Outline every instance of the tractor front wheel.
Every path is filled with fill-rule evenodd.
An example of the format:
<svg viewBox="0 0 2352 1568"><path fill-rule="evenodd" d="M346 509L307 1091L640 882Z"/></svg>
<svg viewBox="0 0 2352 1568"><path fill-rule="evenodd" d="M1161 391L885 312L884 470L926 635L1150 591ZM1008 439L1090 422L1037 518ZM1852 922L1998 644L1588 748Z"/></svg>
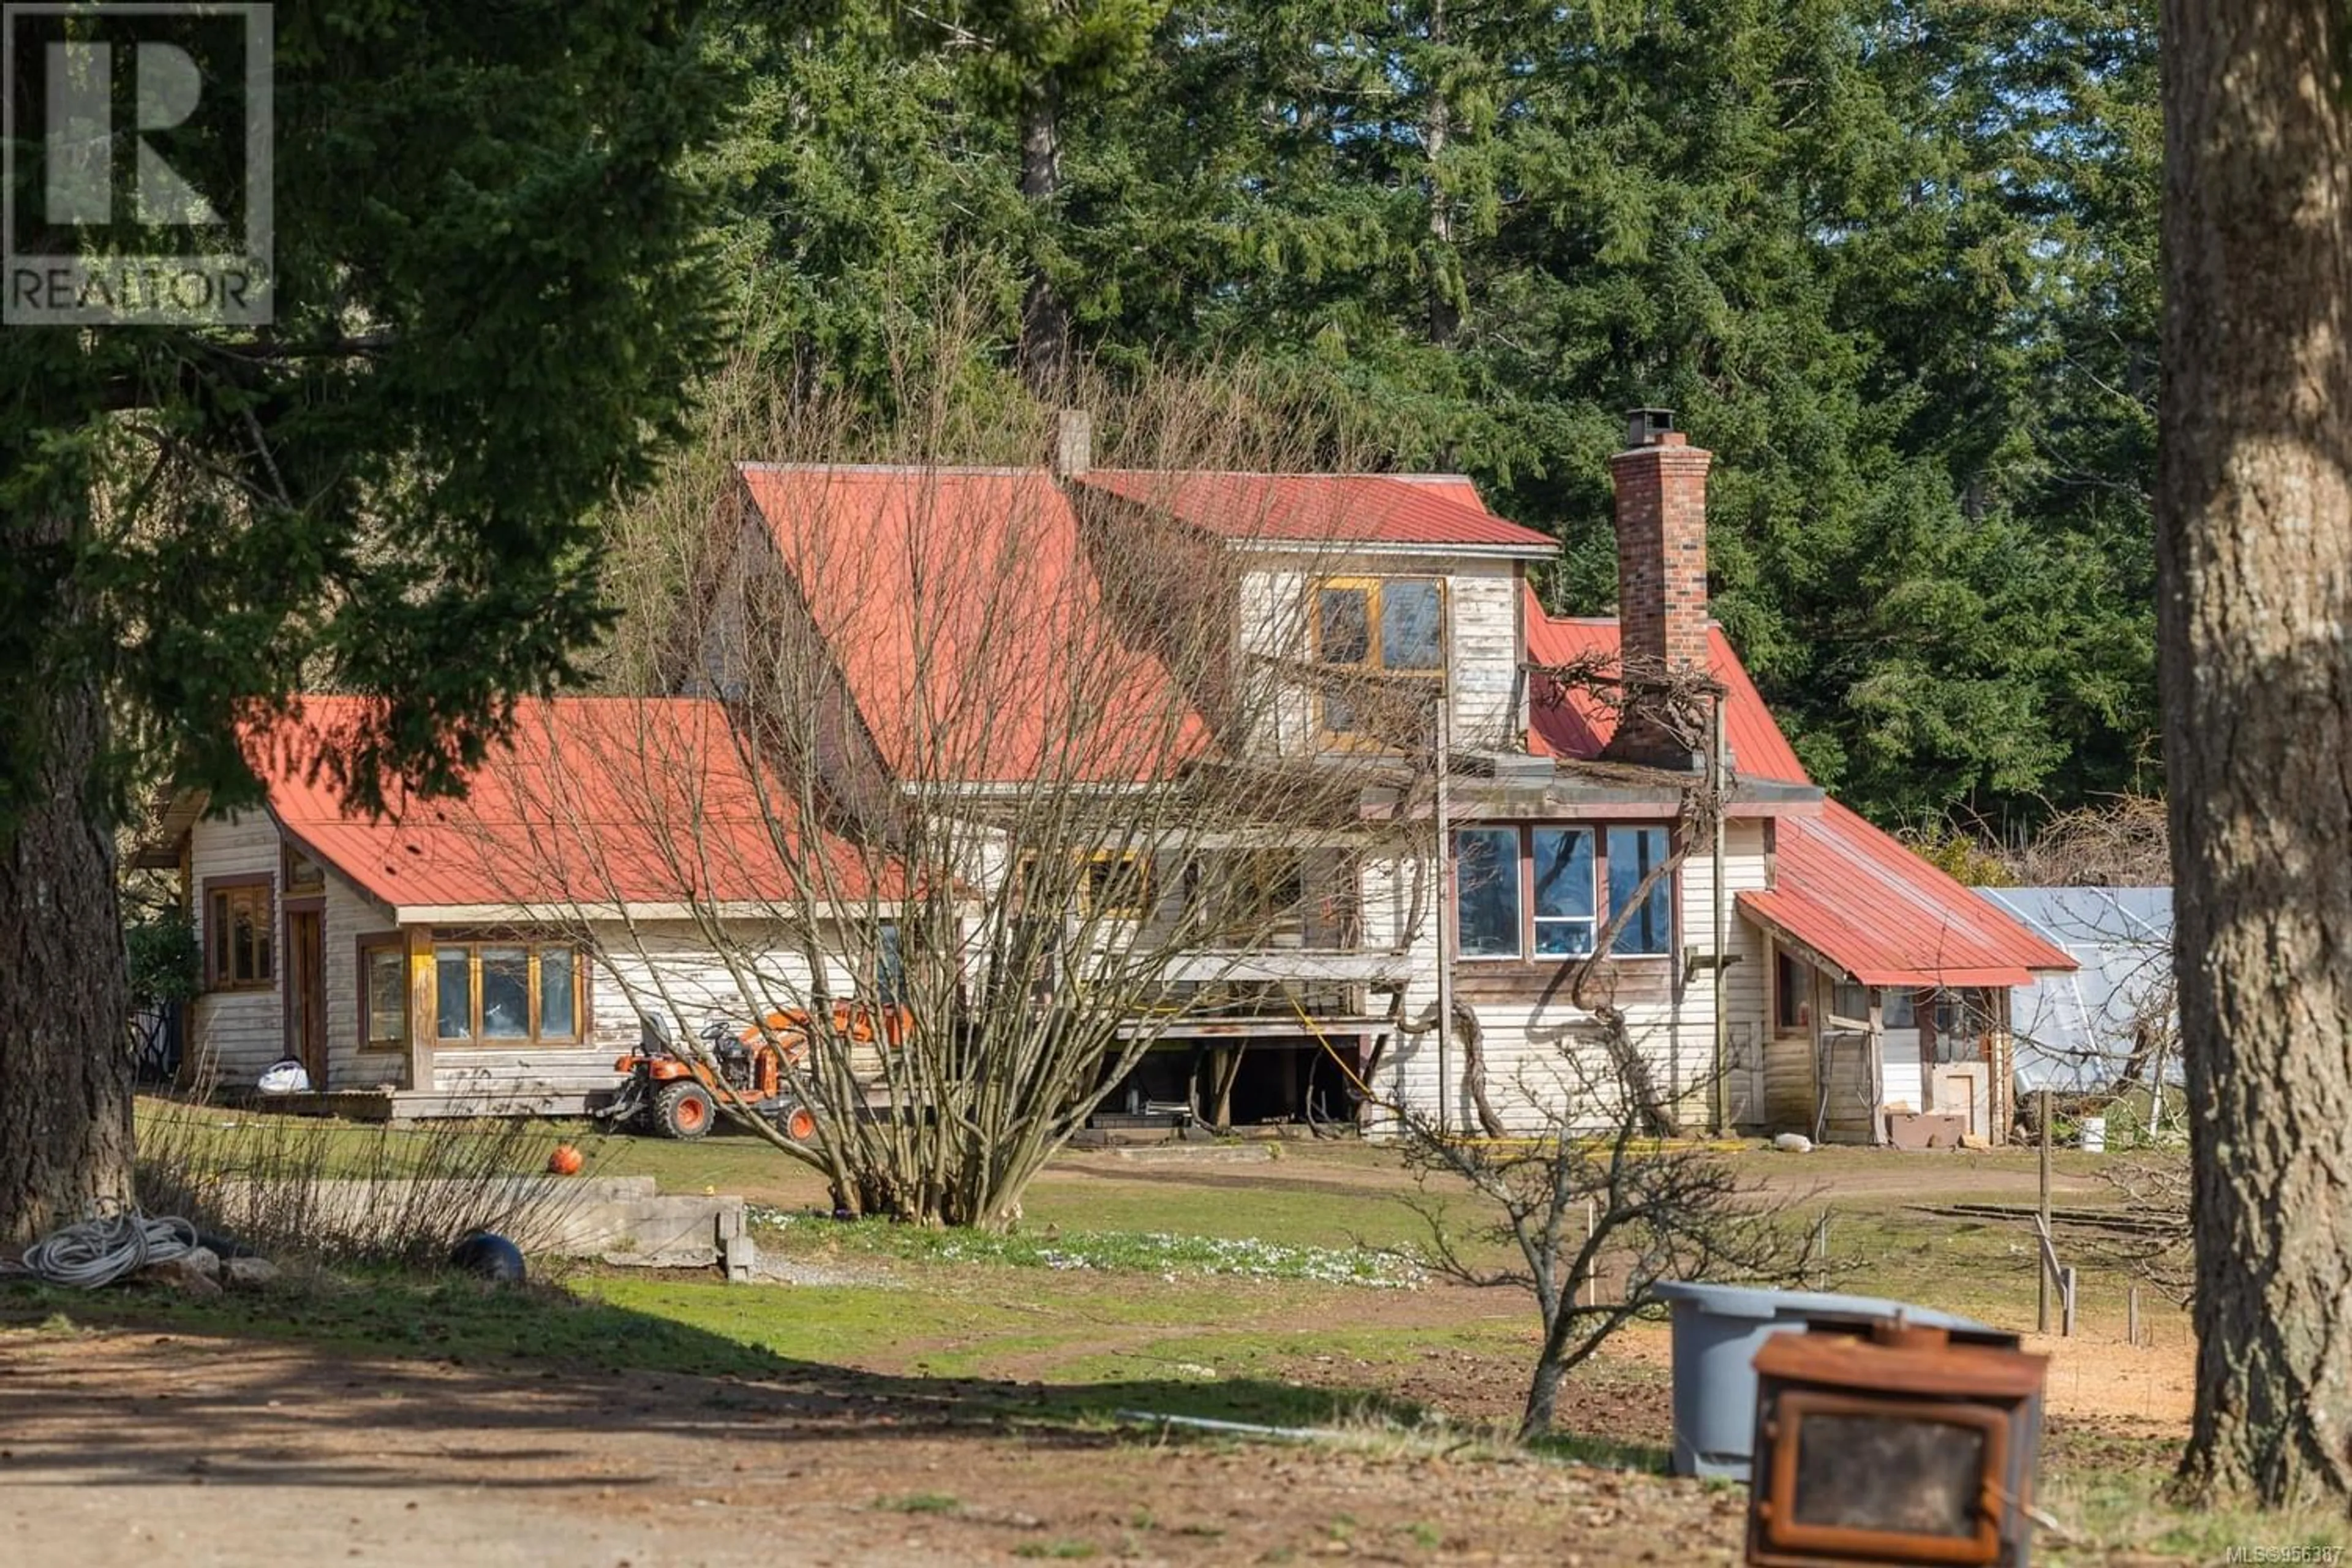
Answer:
<svg viewBox="0 0 2352 1568"><path fill-rule="evenodd" d="M772 1113L772 1120L776 1130L793 1144L807 1144L814 1140L818 1131L816 1120L813 1112L806 1105L788 1100Z"/></svg>
<svg viewBox="0 0 2352 1568"><path fill-rule="evenodd" d="M671 1083L659 1091L654 1105L654 1121L656 1131L670 1138L688 1141L701 1139L709 1131L716 1117L716 1104L710 1093L698 1082L687 1080Z"/></svg>

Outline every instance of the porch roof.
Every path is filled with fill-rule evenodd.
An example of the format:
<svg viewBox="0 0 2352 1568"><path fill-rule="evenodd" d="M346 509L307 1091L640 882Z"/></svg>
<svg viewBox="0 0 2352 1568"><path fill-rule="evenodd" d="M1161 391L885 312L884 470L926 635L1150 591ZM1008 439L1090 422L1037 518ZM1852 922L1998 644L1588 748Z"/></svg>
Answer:
<svg viewBox="0 0 2352 1568"><path fill-rule="evenodd" d="M1833 799L1814 817L1783 819L1777 831L1778 879L1772 889L1739 891L1736 899L1742 914L1830 960L1864 985L1927 987L1969 985L2006 987L2028 984L2035 973L2069 972L2077 967L2075 960Z"/></svg>
<svg viewBox="0 0 2352 1568"><path fill-rule="evenodd" d="M247 758L266 788L268 808L285 835L376 900L411 919L411 911L544 919L562 911L681 910L723 905L807 909L814 900L830 902L891 895L896 872L830 834L800 826L787 791L749 763L718 703L695 699L563 698L519 703L512 732L471 774L465 797L430 800L396 794L386 815L373 817L348 805L334 775L364 715L364 698L310 695L291 715L247 736Z"/></svg>

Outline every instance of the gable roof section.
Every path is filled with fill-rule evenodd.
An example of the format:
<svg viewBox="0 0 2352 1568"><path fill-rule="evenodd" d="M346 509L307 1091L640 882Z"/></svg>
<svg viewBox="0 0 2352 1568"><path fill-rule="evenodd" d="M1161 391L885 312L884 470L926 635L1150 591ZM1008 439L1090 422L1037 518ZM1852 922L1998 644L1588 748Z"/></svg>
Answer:
<svg viewBox="0 0 2352 1568"><path fill-rule="evenodd" d="M1719 625L1708 627L1711 672L1726 688L1725 725L1735 772L1745 777L1794 784L1810 784L1805 772ZM1586 690L1568 689L1538 675L1531 687L1529 747L1535 753L1584 759L1596 758L1616 731L1617 712ZM1566 665L1587 657L1615 658L1620 647L1619 624L1612 618L1552 618L1544 612L1531 587L1525 590L1527 658L1538 665Z"/></svg>
<svg viewBox="0 0 2352 1568"><path fill-rule="evenodd" d="M346 807L323 765L356 727L365 699L314 696L301 700L294 716L247 741L247 759L266 788L268 809L289 836L375 900L398 910L534 909L555 914L617 907L855 901L888 894L854 847L832 835L803 836L774 779L746 763L719 704L696 699L567 698L520 703L512 737L476 771L463 799L394 799L392 815L373 820Z"/></svg>
<svg viewBox="0 0 2352 1568"><path fill-rule="evenodd" d="M1076 478L1076 486L1162 511L1202 530L1236 542L1266 546L1314 545L1493 554L1549 560L1559 552L1556 539L1491 514L1467 478L1444 475L1317 475L1100 469Z"/></svg>
<svg viewBox="0 0 2352 1568"><path fill-rule="evenodd" d="M1835 800L1824 800L1820 814L1778 819L1775 887L1737 894L1741 911L1872 985L2025 985L2035 973L2072 971L2074 960ZM1711 672L1725 687L1725 725L1735 770L1740 776L1797 785L1811 782L1720 626L1708 626ZM1567 689L1537 675L1531 688L1529 746L1537 753L1586 759L1597 757L1616 730L1617 713L1587 691ZM1614 618L1550 618L1529 588L1525 600L1528 658L1535 665L1567 665L1582 658L1616 657L1621 642Z"/></svg>
<svg viewBox="0 0 2352 1568"><path fill-rule="evenodd" d="M1817 817L1783 820L1777 828L1777 882L1771 889L1740 891L1736 898L1741 912L1832 961L1863 984L1926 987L1948 985L2016 986L2028 984L2035 973L2069 972L2077 967L2075 960L1848 808L1830 800Z"/></svg>
<svg viewBox="0 0 2352 1568"><path fill-rule="evenodd" d="M1162 662L1122 640L1083 548L1076 516L1060 488L1042 470L742 465L738 471L886 764L898 777L980 785L1054 779L1106 784L1164 778L1207 751L1211 730Z"/></svg>

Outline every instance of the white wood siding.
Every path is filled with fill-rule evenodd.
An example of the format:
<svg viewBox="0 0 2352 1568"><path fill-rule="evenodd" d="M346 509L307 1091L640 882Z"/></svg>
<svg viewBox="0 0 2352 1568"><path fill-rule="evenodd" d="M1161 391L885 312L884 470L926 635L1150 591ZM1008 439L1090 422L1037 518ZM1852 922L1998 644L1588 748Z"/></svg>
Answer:
<svg viewBox="0 0 2352 1568"><path fill-rule="evenodd" d="M1328 578L1438 578L1445 586L1449 638L1448 654L1454 746L1465 751L1525 749L1517 671L1522 656L1518 618L1521 587L1515 562L1465 560L1446 556L1336 556L1291 558L1247 567L1241 574L1237 637L1245 690L1263 679L1264 659L1301 660L1310 656L1308 595L1311 584ZM1318 744L1311 696L1304 684L1286 683L1275 700L1264 702L1251 744L1261 750L1295 752Z"/></svg>
<svg viewBox="0 0 2352 1568"><path fill-rule="evenodd" d="M1614 1115L1615 1076L1594 1040L1591 1015L1559 997L1544 1004L1479 1004L1488 1100L1513 1133L1543 1131L1555 1107L1570 1106L1577 1124L1596 1128ZM1715 1047L1712 983L1702 970L1663 999L1626 1006L1630 1032L1649 1060L1660 1089L1674 1100L1686 1128L1704 1129L1713 1114L1710 1089ZM1736 1039L1743 1024L1752 1042L1765 1028L1761 934L1738 918L1736 909L1727 912L1728 951L1738 960L1726 973L1727 1015ZM1375 1089L1426 1114L1435 1114L1438 1098L1437 1037L1431 1033L1394 1039L1384 1058ZM1700 852L1681 866L1683 948L1704 955L1713 951L1712 857ZM1745 821L1727 826L1725 879L1727 892L1765 886L1762 825ZM1366 868L1364 896L1368 924L1387 908L1391 937L1409 900L1411 866L1387 861ZM1434 1006L1436 984L1434 894L1411 947L1414 977L1406 996L1406 1016L1416 1019ZM1458 1125L1473 1125L1459 1048L1450 1050L1449 1112ZM1680 969L1679 952L1669 959L1634 961Z"/></svg>
<svg viewBox="0 0 2352 1568"><path fill-rule="evenodd" d="M1920 1031L1916 1028L1882 1030L1880 1047L1885 1102L1889 1107L1899 1106L1915 1111L1928 1110L1927 1085L1922 1076Z"/></svg>
<svg viewBox="0 0 2352 1568"><path fill-rule="evenodd" d="M435 1087L449 1093L552 1093L611 1088L619 1082L614 1062L639 1042L639 1012L663 1015L675 1033L696 1031L713 1017L745 1023L767 1010L805 1006L812 994L806 960L778 939L731 932L726 950L714 945L694 921L601 922L591 927L593 952L588 963L590 1031L582 1047L551 1048L443 1045L436 1051ZM833 963L827 979L835 996L851 994L847 968Z"/></svg>
<svg viewBox="0 0 2352 1568"><path fill-rule="evenodd" d="M387 1084L406 1088L407 1058L404 1049L363 1050L363 980L358 963L358 939L370 935L398 935L391 913L331 868L327 871L323 928L329 1082L320 1089L366 1089Z"/></svg>
<svg viewBox="0 0 2352 1568"><path fill-rule="evenodd" d="M1508 562L1452 563L1444 573L1449 614L1453 740L1457 749L1517 752L1525 749L1524 727L1518 721L1518 668L1522 658L1518 617L1520 588L1516 564Z"/></svg>
<svg viewBox="0 0 2352 1568"><path fill-rule="evenodd" d="M1237 678L1253 721L1247 744L1255 751L1290 755L1311 749L1317 742L1312 698L1306 685L1285 681L1276 689L1266 687L1265 661L1303 660L1311 654L1305 606L1309 574L1296 565L1283 568L1259 567L1243 572L1237 599Z"/></svg>
<svg viewBox="0 0 2352 1568"><path fill-rule="evenodd" d="M274 822L265 812L254 811L200 820L191 828L190 878L196 895L199 934L208 956L212 939L210 902L204 890L207 879L267 873L272 889L271 926L275 979L269 987L247 991L210 992L197 997L190 1009L188 1049L194 1063L192 1078L200 1086L250 1088L261 1072L286 1054L283 992L282 920L278 900L280 840Z"/></svg>

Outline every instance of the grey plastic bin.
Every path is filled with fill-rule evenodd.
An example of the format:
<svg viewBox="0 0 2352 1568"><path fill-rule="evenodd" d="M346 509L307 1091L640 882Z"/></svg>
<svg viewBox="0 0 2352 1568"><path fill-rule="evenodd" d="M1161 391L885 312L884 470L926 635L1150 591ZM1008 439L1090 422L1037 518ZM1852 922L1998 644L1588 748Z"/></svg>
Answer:
<svg viewBox="0 0 2352 1568"><path fill-rule="evenodd" d="M1672 1306L1673 1473L1748 1479L1752 1454L1758 1381L1752 1360L1767 1335L1804 1331L1809 1318L1882 1319L1899 1313L1916 1325L1997 1333L1976 1321L1884 1299L1822 1292L1800 1292L1695 1282L1667 1282L1655 1289Z"/></svg>

